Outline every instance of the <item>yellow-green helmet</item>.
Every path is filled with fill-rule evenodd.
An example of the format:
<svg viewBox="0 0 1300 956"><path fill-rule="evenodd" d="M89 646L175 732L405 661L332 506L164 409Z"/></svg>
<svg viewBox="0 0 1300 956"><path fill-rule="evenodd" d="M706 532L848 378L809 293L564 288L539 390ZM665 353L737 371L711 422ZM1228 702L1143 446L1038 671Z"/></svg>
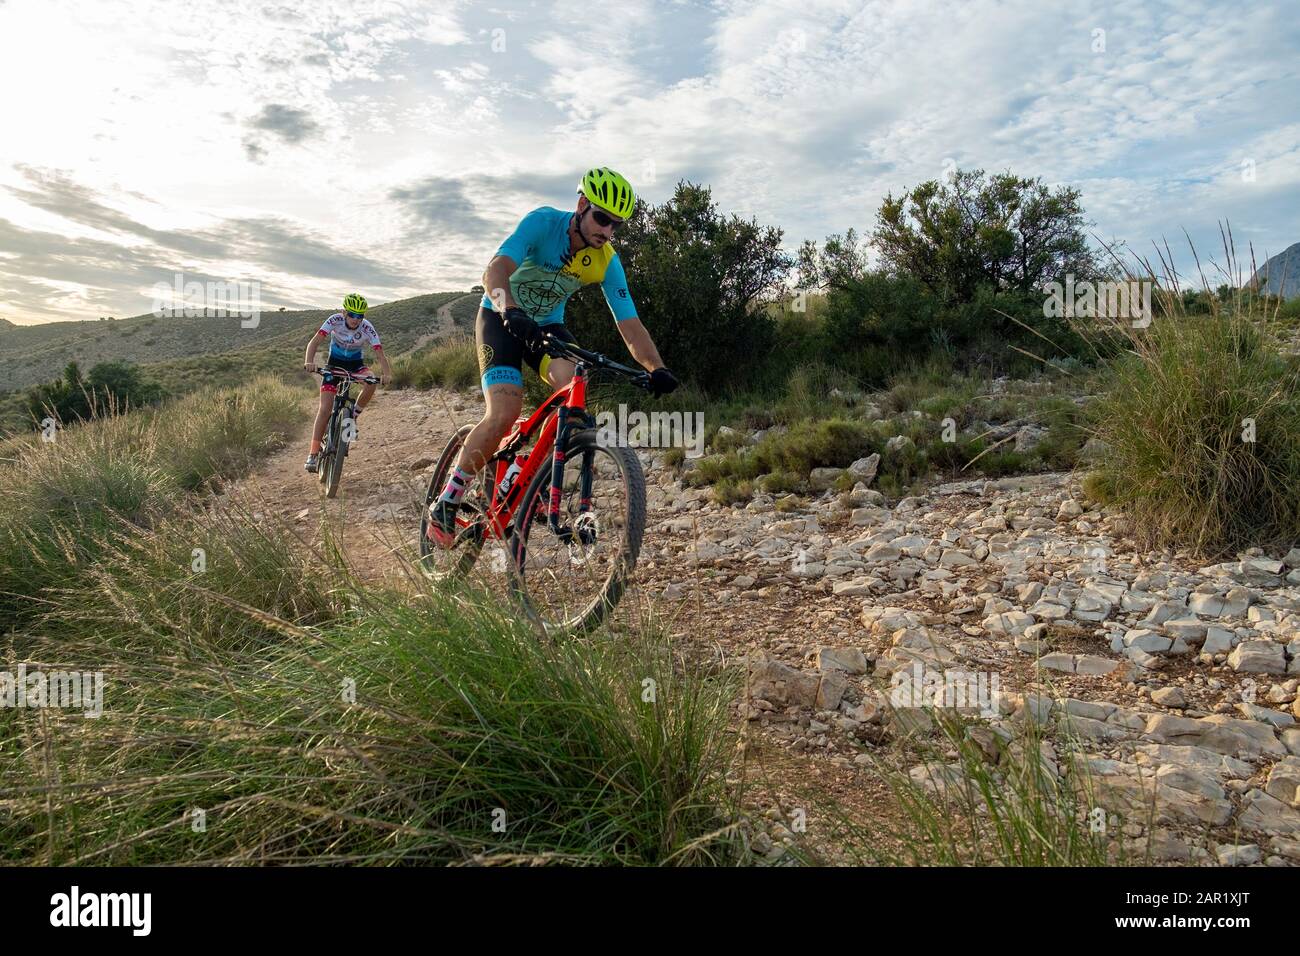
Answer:
<svg viewBox="0 0 1300 956"><path fill-rule="evenodd" d="M353 292L347 295L344 300L343 305L345 310L358 314L364 315L367 310L368 304L365 298L358 293Z"/></svg>
<svg viewBox="0 0 1300 956"><path fill-rule="evenodd" d="M622 175L606 167L590 168L583 176L577 191L585 196L593 204L620 219L627 219L635 209L636 198L631 186Z"/></svg>

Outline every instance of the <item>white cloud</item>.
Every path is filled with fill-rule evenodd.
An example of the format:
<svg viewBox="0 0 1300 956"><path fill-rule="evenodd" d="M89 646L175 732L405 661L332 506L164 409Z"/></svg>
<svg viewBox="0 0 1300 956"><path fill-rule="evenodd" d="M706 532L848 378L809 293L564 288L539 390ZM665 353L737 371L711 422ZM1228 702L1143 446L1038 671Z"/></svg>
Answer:
<svg viewBox="0 0 1300 956"><path fill-rule="evenodd" d="M942 175L948 161L1078 186L1100 235L1126 238L1135 249L1185 226L1201 247L1216 238L1219 219L1275 251L1295 241L1300 174L1294 20L1281 4L1258 4L1248 12L1211 2L1164 3L894 0L640 1L595 9L585 2L473 4L440 2L310 3L298 0L195 0L181 7L155 0L13 0L0 6L7 76L23 78L22 94L0 101L0 123L19 134L0 137L0 217L19 229L106 243L137 251L153 242L144 234L111 234L25 202L11 189L26 181L20 169L57 170L113 208L158 232L203 231L224 222L269 219L425 283L393 294L472 284L505 229L532 205L570 203L577 172L596 162L624 170L648 199L662 202L680 177L707 182L721 208L782 226L789 246L851 227L868 230L882 196ZM285 272L278 285L300 296L316 291L319 279ZM449 210L414 230L408 208L422 196L425 210ZM462 222L471 235L427 237L447 222ZM10 316L30 305L11 298L0 303ZM1242 180L1241 162L1254 161L1254 182Z"/></svg>

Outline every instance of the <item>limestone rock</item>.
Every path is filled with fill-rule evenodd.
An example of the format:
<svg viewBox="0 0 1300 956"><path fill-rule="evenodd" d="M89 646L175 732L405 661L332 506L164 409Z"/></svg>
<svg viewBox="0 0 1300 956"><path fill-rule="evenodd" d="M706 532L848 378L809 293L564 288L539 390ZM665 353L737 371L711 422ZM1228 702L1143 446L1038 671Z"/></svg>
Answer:
<svg viewBox="0 0 1300 956"><path fill-rule="evenodd" d="M1208 655L1219 654L1226 654L1230 652L1235 641L1235 634L1231 631L1221 627L1211 626L1207 630L1201 653Z"/></svg>
<svg viewBox="0 0 1300 956"><path fill-rule="evenodd" d="M820 671L836 670L855 675L865 674L868 670L866 657L860 649L851 647L847 648L823 647L819 651L818 663Z"/></svg>
<svg viewBox="0 0 1300 956"><path fill-rule="evenodd" d="M809 475L809 486L815 491L823 491L830 488L845 470L841 468L818 467L812 469Z"/></svg>
<svg viewBox="0 0 1300 956"><path fill-rule="evenodd" d="M810 675L777 661L759 661L751 664L749 670L749 695L753 698L760 698L779 705L809 707L814 706L817 700L820 681L817 677Z"/></svg>
<svg viewBox="0 0 1300 956"><path fill-rule="evenodd" d="M880 460L879 452L857 460L850 464L847 470L854 480L869 484L876 476Z"/></svg>
<svg viewBox="0 0 1300 956"><path fill-rule="evenodd" d="M1163 687L1152 693L1152 701L1158 705L1174 709L1182 709L1186 707L1186 700L1180 687Z"/></svg>
<svg viewBox="0 0 1300 956"><path fill-rule="evenodd" d="M1057 511L1056 517L1058 521L1066 521L1077 517L1083 514L1083 507L1076 501L1072 499L1067 499L1062 502Z"/></svg>
<svg viewBox="0 0 1300 956"><path fill-rule="evenodd" d="M1300 833L1300 813L1283 802L1259 789L1251 789L1243 796L1243 808L1238 817L1238 823L1243 830L1294 835Z"/></svg>
<svg viewBox="0 0 1300 956"><path fill-rule="evenodd" d="M1271 768L1265 788L1266 793L1293 808L1300 809L1300 758L1288 756L1281 760Z"/></svg>
<svg viewBox="0 0 1300 956"><path fill-rule="evenodd" d="M1244 641L1235 648L1228 657L1228 663L1236 672L1253 673L1268 673L1279 674L1287 672L1283 646L1271 640Z"/></svg>
<svg viewBox="0 0 1300 956"><path fill-rule="evenodd" d="M1252 865L1259 862L1261 858L1260 848L1254 844L1246 844L1242 845L1221 845L1216 850L1216 857L1219 864L1223 866L1235 866Z"/></svg>

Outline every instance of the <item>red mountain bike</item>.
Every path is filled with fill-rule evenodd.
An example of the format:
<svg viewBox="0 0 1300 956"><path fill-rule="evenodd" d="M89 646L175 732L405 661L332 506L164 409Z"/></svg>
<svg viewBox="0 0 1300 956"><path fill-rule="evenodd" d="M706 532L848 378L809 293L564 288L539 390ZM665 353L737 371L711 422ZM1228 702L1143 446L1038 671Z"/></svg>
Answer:
<svg viewBox="0 0 1300 956"><path fill-rule="evenodd" d="M445 446L429 484L420 525L420 562L426 574L439 581L467 575L488 542L498 542L497 570L508 575L510 591L533 623L549 635L585 632L597 626L619 601L639 555L646 515L644 476L637 456L630 448L599 442L594 419L586 409L586 392L591 372L609 372L645 389L650 375L544 334L544 348L551 357L572 359L577 366L571 383L558 390L529 417L521 417L468 488L457 512L455 543L445 550L430 540L428 507L440 496L472 426L463 424Z"/></svg>

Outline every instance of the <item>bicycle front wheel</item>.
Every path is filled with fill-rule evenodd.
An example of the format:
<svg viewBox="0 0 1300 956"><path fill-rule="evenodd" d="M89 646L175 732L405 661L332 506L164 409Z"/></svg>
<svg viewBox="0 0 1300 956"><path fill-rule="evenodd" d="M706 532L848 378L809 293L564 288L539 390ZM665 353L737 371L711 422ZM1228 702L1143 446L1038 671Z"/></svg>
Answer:
<svg viewBox="0 0 1300 956"><path fill-rule="evenodd" d="M511 585L514 596L533 623L549 636L587 632L600 624L620 600L638 557L644 531L646 510L644 477L639 459L629 448L601 445L594 430L575 431L569 440L560 503L560 535L550 528L547 515L551 494L551 468L543 468L534 477L520 505L514 524Z"/></svg>
<svg viewBox="0 0 1300 956"><path fill-rule="evenodd" d="M350 419L345 410L335 417L330 432L330 457L325 466L325 486L326 496L331 499L336 497L341 481L341 476L346 448L343 438L343 430Z"/></svg>

